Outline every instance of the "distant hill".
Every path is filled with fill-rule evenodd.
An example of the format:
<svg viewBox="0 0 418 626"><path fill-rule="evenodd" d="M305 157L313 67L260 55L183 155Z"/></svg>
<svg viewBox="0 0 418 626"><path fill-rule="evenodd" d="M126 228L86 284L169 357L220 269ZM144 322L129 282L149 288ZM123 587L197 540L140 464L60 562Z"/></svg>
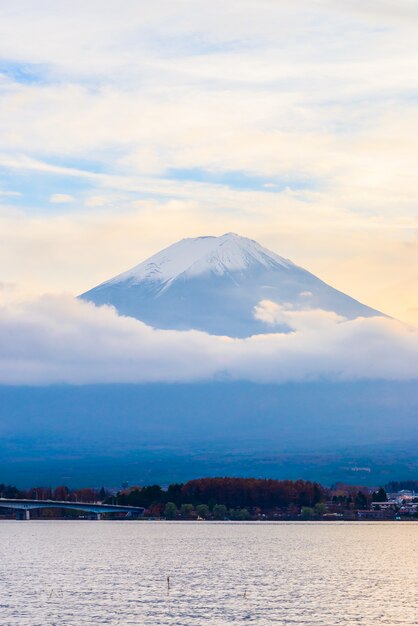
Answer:
<svg viewBox="0 0 418 626"><path fill-rule="evenodd" d="M418 472L418 437L417 420L418 388L415 382L358 381L341 383L314 382L263 385L245 382L182 384L52 386L42 387L0 387L0 481L28 487L34 483L104 486L119 486L125 480L132 484L166 484L201 476L252 476L317 480L325 484L341 481L349 483L380 485L392 480L416 479Z"/></svg>

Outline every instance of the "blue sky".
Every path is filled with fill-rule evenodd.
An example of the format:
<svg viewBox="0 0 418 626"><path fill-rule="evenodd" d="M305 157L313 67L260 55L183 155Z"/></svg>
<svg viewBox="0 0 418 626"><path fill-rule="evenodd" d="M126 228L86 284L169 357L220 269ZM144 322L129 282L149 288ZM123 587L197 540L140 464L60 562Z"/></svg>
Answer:
<svg viewBox="0 0 418 626"><path fill-rule="evenodd" d="M125 2L122 8L115 0L65 3L18 1L0 8L0 284L14 285L19 297L59 291L79 292L137 263L178 238L231 231L249 236L312 271L340 289L407 322L418 323L417 170L418 122L416 76L418 49L415 27L418 7L408 0L346 0L343 4L332 0L258 0ZM7 300L13 290L8 288L0 297Z"/></svg>

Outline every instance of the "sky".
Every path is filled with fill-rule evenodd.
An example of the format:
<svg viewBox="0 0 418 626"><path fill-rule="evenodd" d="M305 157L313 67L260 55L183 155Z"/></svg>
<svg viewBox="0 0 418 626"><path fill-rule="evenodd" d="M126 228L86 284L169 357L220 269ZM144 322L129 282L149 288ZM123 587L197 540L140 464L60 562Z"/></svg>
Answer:
<svg viewBox="0 0 418 626"><path fill-rule="evenodd" d="M0 6L0 302L9 303L52 294L78 294L136 264L180 238L233 231L252 238L357 299L400 320L418 326L418 111L417 104L418 36L418 4L413 0L192 0L95 1L17 0Z"/></svg>

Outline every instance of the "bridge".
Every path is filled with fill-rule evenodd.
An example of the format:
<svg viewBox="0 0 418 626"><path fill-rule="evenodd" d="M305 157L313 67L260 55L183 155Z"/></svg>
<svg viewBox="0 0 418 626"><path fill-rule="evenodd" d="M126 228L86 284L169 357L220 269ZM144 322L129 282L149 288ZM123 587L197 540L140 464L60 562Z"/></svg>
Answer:
<svg viewBox="0 0 418 626"><path fill-rule="evenodd" d="M16 510L16 519L21 520L30 520L30 510L49 509L66 509L93 513L97 519L101 519L102 514L111 513L125 513L127 518L135 518L143 515L144 507L139 507L125 506L113 504L90 503L62 501L42 500L18 499L10 499L0 498L0 507Z"/></svg>

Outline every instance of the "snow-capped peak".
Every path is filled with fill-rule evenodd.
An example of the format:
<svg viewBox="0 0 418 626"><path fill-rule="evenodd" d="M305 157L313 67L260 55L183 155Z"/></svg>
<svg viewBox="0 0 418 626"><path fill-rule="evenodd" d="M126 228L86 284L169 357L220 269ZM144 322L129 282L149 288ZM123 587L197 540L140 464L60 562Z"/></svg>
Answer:
<svg viewBox="0 0 418 626"><path fill-rule="evenodd" d="M373 316L381 314L334 289L310 273L264 248L253 240L230 233L217 237L212 236L184 239L163 250L132 269L84 293L81 297L98 305L113 305L121 315L128 315L156 328L179 330L197 329L208 333L236 337L247 337L254 334L272 332L265 320L253 315L260 303L266 300L275 305L296 311L316 309L333 312L348 319L363 316ZM284 322L279 332L287 332L291 329Z"/></svg>
<svg viewBox="0 0 418 626"><path fill-rule="evenodd" d="M233 233L227 233L221 236L206 236L195 238L186 238L161 251L140 264L108 281L107 284L128 281L138 283L144 281L153 281L161 283L167 286L181 275L190 277L208 273L222 275L226 273L242 271L253 265L258 264L266 268L279 265L283 267L292 267L291 262L268 250L253 240Z"/></svg>

